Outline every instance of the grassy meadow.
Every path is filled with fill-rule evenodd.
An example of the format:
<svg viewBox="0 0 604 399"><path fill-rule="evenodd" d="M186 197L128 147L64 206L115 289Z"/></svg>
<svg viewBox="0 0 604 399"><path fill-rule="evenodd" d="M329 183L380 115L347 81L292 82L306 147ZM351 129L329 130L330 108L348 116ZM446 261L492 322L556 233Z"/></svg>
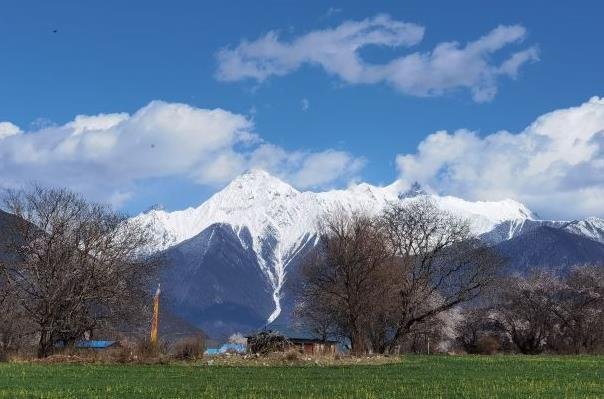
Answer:
<svg viewBox="0 0 604 399"><path fill-rule="evenodd" d="M334 366L302 365L237 366L209 365L204 362L193 364L147 365L66 364L9 363L0 365L0 398L257 398L524 398L604 398L604 357L520 356L406 356L400 362L380 365L338 365Z"/></svg>

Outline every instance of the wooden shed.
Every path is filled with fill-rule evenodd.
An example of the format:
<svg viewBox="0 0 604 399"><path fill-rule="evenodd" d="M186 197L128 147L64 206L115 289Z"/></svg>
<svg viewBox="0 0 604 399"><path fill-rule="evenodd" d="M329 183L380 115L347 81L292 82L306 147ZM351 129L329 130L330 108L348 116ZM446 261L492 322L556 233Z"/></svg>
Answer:
<svg viewBox="0 0 604 399"><path fill-rule="evenodd" d="M307 354L335 354L336 350L337 341L327 340L323 340L307 338L301 338L289 337L288 340L291 346L297 349L302 353Z"/></svg>

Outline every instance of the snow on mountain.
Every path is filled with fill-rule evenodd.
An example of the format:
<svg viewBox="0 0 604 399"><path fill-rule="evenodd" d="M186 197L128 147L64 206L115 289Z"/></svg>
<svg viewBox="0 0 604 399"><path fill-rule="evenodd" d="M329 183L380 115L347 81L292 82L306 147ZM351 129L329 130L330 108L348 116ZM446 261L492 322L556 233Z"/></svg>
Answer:
<svg viewBox="0 0 604 399"><path fill-rule="evenodd" d="M581 235L604 244L604 220L596 217L591 217L581 220L577 220L566 223L563 228L568 231L575 234Z"/></svg>
<svg viewBox="0 0 604 399"><path fill-rule="evenodd" d="M569 221L543 220L536 219L514 220L504 221L485 233L480 235L480 238L491 244L497 244L503 241L512 239L531 232L541 227L549 227L564 230L570 233L604 244L604 220L596 217L590 217L585 219Z"/></svg>
<svg viewBox="0 0 604 399"><path fill-rule="evenodd" d="M231 225L237 234L244 248L250 245L242 236L246 227L252 237L252 249L256 254L261 268L274 290L275 309L267 321L272 322L281 312L280 298L287 271L287 265L306 244L316 239L317 220L324 212L336 209L374 213L380 212L388 203L396 201L412 201L417 195L428 195L417 185L402 194L398 182L384 187L373 186L365 183L353 185L346 189L321 192L301 192L286 183L262 170L251 170L241 175L198 207L172 212L155 209L135 217L155 226L157 233L167 237L166 243L161 250L194 237L213 224L220 223ZM532 212L521 203L511 200L492 202L470 202L454 197L429 195L439 208L469 220L473 232L478 235L489 231L502 222L509 221L518 224L534 218ZM575 228L589 228L582 225Z"/></svg>

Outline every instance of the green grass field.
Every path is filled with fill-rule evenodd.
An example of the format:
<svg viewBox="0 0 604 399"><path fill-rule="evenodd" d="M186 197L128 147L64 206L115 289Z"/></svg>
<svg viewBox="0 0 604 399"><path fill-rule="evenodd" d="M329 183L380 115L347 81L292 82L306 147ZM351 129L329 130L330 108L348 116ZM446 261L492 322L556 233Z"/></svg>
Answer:
<svg viewBox="0 0 604 399"><path fill-rule="evenodd" d="M401 363L375 366L269 366L239 367L196 365L136 365L0 364L0 398L267 398L531 398L604 398L604 357L495 356L489 357L408 356Z"/></svg>

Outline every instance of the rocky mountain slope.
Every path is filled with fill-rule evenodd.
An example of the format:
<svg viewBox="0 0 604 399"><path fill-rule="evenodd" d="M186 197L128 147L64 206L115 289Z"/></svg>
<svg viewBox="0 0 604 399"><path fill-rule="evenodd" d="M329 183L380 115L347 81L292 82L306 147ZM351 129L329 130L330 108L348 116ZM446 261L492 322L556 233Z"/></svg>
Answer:
<svg viewBox="0 0 604 399"><path fill-rule="evenodd" d="M240 176L198 207L174 212L155 210L136 216L142 220L153 225L157 234L168 238L160 250L165 250L170 265L163 278L167 294L181 316L200 324L211 332L270 323L291 310L291 298L287 298L283 290L288 273L293 272L302 254L316 243L317 221L320 215L333 210L379 212L391 201L413 201L418 195L428 195L417 185L403 192L397 183L383 187L361 184L351 186L347 189L322 192L300 192L279 179L261 170L252 170ZM429 195L435 204L442 209L469 220L473 232L478 235L490 232L497 226L507 222L518 224L534 219L532 212L522 204L512 200L493 202L472 202L453 197ZM282 311L287 302L287 312Z"/></svg>
<svg viewBox="0 0 604 399"><path fill-rule="evenodd" d="M571 232L566 226L560 227L542 225L531 229L524 233L503 241L495 245L501 255L508 259L508 266L512 272L526 272L533 268L548 268L564 273L572 266L591 263L604 263L604 244L582 235Z"/></svg>

